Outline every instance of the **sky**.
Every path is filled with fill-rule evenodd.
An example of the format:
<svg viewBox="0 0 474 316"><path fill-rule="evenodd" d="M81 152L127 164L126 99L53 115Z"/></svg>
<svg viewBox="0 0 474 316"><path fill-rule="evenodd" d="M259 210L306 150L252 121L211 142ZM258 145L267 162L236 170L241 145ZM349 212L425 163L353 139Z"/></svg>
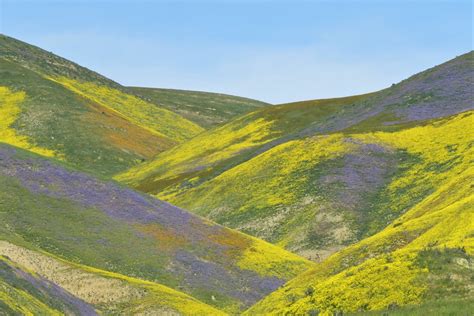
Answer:
<svg viewBox="0 0 474 316"><path fill-rule="evenodd" d="M0 0L0 32L45 49L102 74L124 85L199 90L239 95L272 103L282 103L301 100L344 96L376 91L471 50L473 41L472 1L401 0L303 1L216 0L212 1L131 1L82 0L44 1Z"/></svg>

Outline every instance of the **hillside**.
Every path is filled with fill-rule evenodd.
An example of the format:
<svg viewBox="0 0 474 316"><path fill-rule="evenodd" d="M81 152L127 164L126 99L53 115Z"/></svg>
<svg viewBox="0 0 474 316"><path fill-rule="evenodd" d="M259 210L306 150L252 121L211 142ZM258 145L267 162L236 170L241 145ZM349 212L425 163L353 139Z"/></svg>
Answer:
<svg viewBox="0 0 474 316"><path fill-rule="evenodd" d="M362 104L371 95L364 95L348 98L332 99L315 101L310 104L300 103L278 106L270 106L250 113L236 119L224 125L200 134L191 140L173 148L149 161L117 176L117 178L143 191L155 194L175 194L185 187L193 187L212 178L226 170L274 146L289 140L300 137L300 134L323 118L327 118L335 113L339 107L345 104L358 101Z"/></svg>
<svg viewBox="0 0 474 316"><path fill-rule="evenodd" d="M474 52L470 52L415 75L381 91L363 95L271 105L250 99L213 93L149 88L126 87L61 57L0 34L0 256L0 314L67 315L125 314L168 315L356 315L465 314L474 304Z"/></svg>
<svg viewBox="0 0 474 316"><path fill-rule="evenodd" d="M127 93L124 87L96 73L48 52L6 36L0 34L0 110L5 117L0 126L0 140L48 156L52 156L69 162L78 167L108 176L124 170L161 152L203 131L201 127L173 112L143 100L134 95Z"/></svg>
<svg viewBox="0 0 474 316"><path fill-rule="evenodd" d="M176 315L197 313L209 315L225 315L224 313L189 296L156 283L131 278L126 276L72 263L43 252L30 250L4 241L0 241L0 277L1 301L0 310L10 315L19 314L46 315L98 315L102 313L110 314L119 312L132 314L143 313L154 313Z"/></svg>
<svg viewBox="0 0 474 316"><path fill-rule="evenodd" d="M269 104L259 101L246 98L223 94L195 91L169 89L128 87L127 90L139 96L143 99L151 103L157 104L174 112L206 129L220 125L236 117L264 106L268 106Z"/></svg>
<svg viewBox="0 0 474 316"><path fill-rule="evenodd" d="M7 145L0 145L0 222L0 239L18 246L45 251L66 261L161 284L189 295L201 301L226 311L235 311L249 306L287 281L312 266L310 262L274 246L199 218L169 204L136 192L109 181L100 180L84 173L74 171L65 166Z"/></svg>
<svg viewBox="0 0 474 316"><path fill-rule="evenodd" d="M435 122L431 125L404 130L399 133L375 133L369 137L398 146L403 146L410 152L419 154L424 162L407 172L405 176L392 182L390 188L400 191L390 199L394 209L407 208L402 214L383 230L334 254L311 271L296 278L249 310L248 315L264 313L269 314L333 313L339 311L350 312L377 309L395 308L402 305L451 300L472 302L473 293L472 282L474 263L474 202L474 169L472 165L474 156L472 135L474 123L473 111Z"/></svg>
<svg viewBox="0 0 474 316"><path fill-rule="evenodd" d="M473 53L471 52L421 73L387 89L372 94L345 98L302 102L269 107L250 113L214 130L206 132L158 156L155 160L138 166L118 177L121 181L220 223L262 238L317 261L382 229L437 188L436 182L415 179L415 173L422 179L436 171L437 177L448 177L458 161L454 158L469 155L465 146L470 140L469 130L472 119L468 116L454 125L437 122L439 118L448 118L473 108ZM439 139L429 138L434 124ZM420 136L419 140L409 138L410 132ZM414 148L423 138L422 149ZM441 138L450 134L459 136L452 138Z"/></svg>
<svg viewBox="0 0 474 316"><path fill-rule="evenodd" d="M469 101L472 96L472 77L473 53L471 52L443 64L418 74L391 87L375 93L350 97L299 102L263 108L238 118L218 128L201 134L197 137L158 156L153 160L140 165L118 176L118 178L144 191L163 196L177 194L183 188L194 187L247 160L275 146L288 141L314 135L322 135L339 131L392 130L427 120L458 113L473 108Z"/></svg>

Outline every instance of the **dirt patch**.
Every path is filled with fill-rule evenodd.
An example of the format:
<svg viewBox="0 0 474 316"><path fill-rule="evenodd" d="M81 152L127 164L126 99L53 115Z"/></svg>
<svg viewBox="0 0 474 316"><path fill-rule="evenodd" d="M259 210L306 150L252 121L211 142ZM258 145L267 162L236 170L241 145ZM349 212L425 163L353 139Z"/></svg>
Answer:
<svg viewBox="0 0 474 316"><path fill-rule="evenodd" d="M89 272L85 271L61 261L33 251L17 246L5 241L0 241L0 255L6 256L12 261L41 276L63 288L75 296L93 305L111 304L118 304L127 302L134 299L138 299L146 295L146 291L127 285L125 281L105 277Z"/></svg>

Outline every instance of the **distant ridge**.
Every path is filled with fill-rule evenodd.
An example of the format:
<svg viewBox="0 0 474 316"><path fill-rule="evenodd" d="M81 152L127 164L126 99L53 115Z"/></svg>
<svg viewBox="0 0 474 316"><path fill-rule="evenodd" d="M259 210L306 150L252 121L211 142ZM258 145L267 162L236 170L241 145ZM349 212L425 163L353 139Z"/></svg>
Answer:
<svg viewBox="0 0 474 316"><path fill-rule="evenodd" d="M162 106L172 111L177 113L203 127L207 129L220 125L238 116L265 106L270 104L263 102L247 98L239 97L225 94L173 89L144 88L136 87L128 87L128 90L148 101Z"/></svg>

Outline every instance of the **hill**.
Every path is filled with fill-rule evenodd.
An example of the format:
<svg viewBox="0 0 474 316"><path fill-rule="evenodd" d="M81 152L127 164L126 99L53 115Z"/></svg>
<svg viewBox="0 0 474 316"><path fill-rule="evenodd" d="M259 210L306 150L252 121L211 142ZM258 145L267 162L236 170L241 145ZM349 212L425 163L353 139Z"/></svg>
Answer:
<svg viewBox="0 0 474 316"><path fill-rule="evenodd" d="M473 110L423 127L417 127L399 132L374 134L370 136L399 146L403 144L410 152L418 154L424 161L390 184L394 194L391 200L393 210L398 216L392 223L379 232L334 254L311 271L296 278L249 310L246 314L289 314L349 312L388 308L395 309L399 306L424 302L449 301L472 302L473 292L472 283L474 256L474 192L472 185L474 179L472 135L474 123Z"/></svg>
<svg viewBox="0 0 474 316"><path fill-rule="evenodd" d="M223 310L234 312L249 306L287 281L312 266L310 262L270 244L204 220L169 204L118 185L112 181L100 180L90 175L72 170L66 166L7 145L0 145L0 221L0 239L12 244L37 251L46 252L62 260L143 280L151 281L187 294L198 300ZM13 260L11 254L4 254Z"/></svg>
<svg viewBox="0 0 474 316"><path fill-rule="evenodd" d="M463 312L473 305L474 229L474 103L474 52L470 52L378 92L335 99L313 100L270 106L252 100L199 92L125 87L83 67L35 47L2 35L0 41L0 227L0 314L173 314L320 315L406 313L430 314L434 310L449 313Z"/></svg>
<svg viewBox="0 0 474 316"><path fill-rule="evenodd" d="M224 94L194 91L169 89L128 87L127 90L139 96L143 99L151 103L157 104L174 112L206 129L220 125L240 115L257 109L261 107L268 106L269 104L259 101L251 99Z"/></svg>
<svg viewBox="0 0 474 316"><path fill-rule="evenodd" d="M456 156L463 157L469 153L465 147L469 142L470 115L462 119L455 115L473 109L473 53L471 52L421 73L379 92L355 97L301 102L268 107L250 113L214 130L206 132L160 155L154 160L138 166L119 176L119 180L213 220L277 244L314 260L321 260L340 249L378 232L436 189L436 182L420 180L434 173L448 177L457 164ZM456 124L442 123L450 117L456 117ZM439 139L431 139L429 133L437 134ZM412 139L409 133L413 133L421 139ZM444 138L444 132L457 137ZM417 141L423 143L416 149Z"/></svg>
<svg viewBox="0 0 474 316"><path fill-rule="evenodd" d="M6 36L0 34L0 112L7 118L0 123L0 140L45 155L68 161L77 167L109 176L124 170L165 150L203 131L201 127L173 112L145 101L132 94L128 93L124 87L96 73L48 52Z"/></svg>

